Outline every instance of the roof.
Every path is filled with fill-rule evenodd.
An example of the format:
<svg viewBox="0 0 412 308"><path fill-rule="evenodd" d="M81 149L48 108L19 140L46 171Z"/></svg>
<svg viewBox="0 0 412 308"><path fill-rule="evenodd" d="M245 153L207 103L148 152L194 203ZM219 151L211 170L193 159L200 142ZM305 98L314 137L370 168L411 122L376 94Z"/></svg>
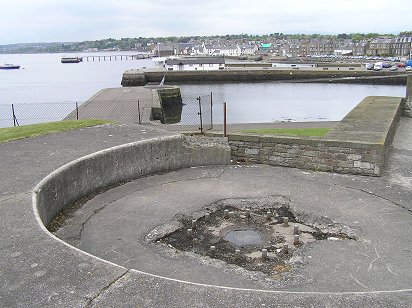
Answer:
<svg viewBox="0 0 412 308"><path fill-rule="evenodd" d="M262 43L259 45L263 48L270 48L272 44L270 43Z"/></svg>
<svg viewBox="0 0 412 308"><path fill-rule="evenodd" d="M196 64L225 64L225 59L222 57L192 57L188 58L183 58L167 59L165 62L166 65L175 65Z"/></svg>

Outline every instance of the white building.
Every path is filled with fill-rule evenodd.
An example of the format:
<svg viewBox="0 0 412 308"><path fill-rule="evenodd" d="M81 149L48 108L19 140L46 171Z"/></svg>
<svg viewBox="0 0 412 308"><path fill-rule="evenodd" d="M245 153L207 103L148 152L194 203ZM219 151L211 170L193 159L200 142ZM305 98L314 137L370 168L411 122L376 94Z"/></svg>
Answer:
<svg viewBox="0 0 412 308"><path fill-rule="evenodd" d="M230 46L225 45L221 45L203 44L203 54L207 56L228 56L237 57L242 55L242 51L240 46L239 48L239 45L228 45Z"/></svg>
<svg viewBox="0 0 412 308"><path fill-rule="evenodd" d="M176 58L166 59L165 64L165 68L168 70L182 71L201 70L223 70L225 67L225 59L222 57L190 57L186 58Z"/></svg>

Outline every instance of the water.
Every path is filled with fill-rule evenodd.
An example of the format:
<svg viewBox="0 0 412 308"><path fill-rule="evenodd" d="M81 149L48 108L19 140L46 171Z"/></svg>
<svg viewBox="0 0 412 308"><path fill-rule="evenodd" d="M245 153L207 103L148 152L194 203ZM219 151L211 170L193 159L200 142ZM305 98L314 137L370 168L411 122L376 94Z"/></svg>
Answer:
<svg viewBox="0 0 412 308"><path fill-rule="evenodd" d="M222 103L227 102L228 123L253 123L279 121L333 121L341 119L365 97L370 95L405 96L405 86L357 85L335 84L300 84L268 82L269 83L253 83L190 85L180 85L183 97L196 97L213 93L214 110L213 115L214 123L223 123ZM70 55L56 54L0 55L0 64L6 62L21 65L21 70L0 70L0 119L7 124L0 123L0 126L10 125L10 107L13 102L16 109L24 109L26 113L33 113L32 122L48 120L43 117L35 115L36 110L41 113L45 110L55 109L53 119L64 118L73 108L73 103L65 105L61 102L85 101L103 88L120 87L123 72L131 68L154 67L152 59L137 60L83 62L76 64L60 64L61 57ZM50 107L49 102L60 102L57 108ZM183 111L192 110L194 106L185 106ZM110 54L132 54L133 52L116 52ZM190 104L196 104L196 99L189 99ZM94 55L78 53L70 56ZM95 55L104 55L100 52Z"/></svg>
<svg viewBox="0 0 412 308"><path fill-rule="evenodd" d="M240 247L250 245L261 245L262 243L262 238L261 234L256 231L255 229L246 229L242 230L233 230L228 232L224 237L225 240L236 246Z"/></svg>
<svg viewBox="0 0 412 308"><path fill-rule="evenodd" d="M0 104L50 102L74 101L76 100L83 101L88 99L100 90L104 88L115 87L120 87L123 71L133 68L152 67L154 66L152 59L112 61L83 62L75 64L63 64L59 61L64 54L45 54L11 55L0 54L0 63L2 64L6 62L21 65L20 70L0 70ZM133 52L117 52L113 54L133 54ZM92 55L94 54L73 54L72 56ZM96 53L96 55L103 55L109 53Z"/></svg>
<svg viewBox="0 0 412 308"><path fill-rule="evenodd" d="M268 83L248 83L205 85L180 85L182 95L187 96L213 94L213 100L215 104L213 118L218 123L222 123L222 103L227 102L227 123L259 123L279 121L296 121L300 122L313 121L339 121L364 98L371 95L382 96L405 96L406 88L402 86L362 85L338 84L316 84L282 83L270 82Z"/></svg>

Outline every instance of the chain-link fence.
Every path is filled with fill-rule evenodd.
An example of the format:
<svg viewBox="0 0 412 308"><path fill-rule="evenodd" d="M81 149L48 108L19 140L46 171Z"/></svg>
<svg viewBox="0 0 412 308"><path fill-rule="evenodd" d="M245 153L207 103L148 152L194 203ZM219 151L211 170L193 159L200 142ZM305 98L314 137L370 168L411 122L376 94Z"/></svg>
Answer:
<svg viewBox="0 0 412 308"><path fill-rule="evenodd" d="M100 119L125 124L150 124L167 125L166 129L184 132L203 132L213 128L213 104L212 95L207 96L191 97L182 97L178 99L157 99L121 100L114 99L105 101L92 99L85 102L52 102L0 104L0 127L9 127L64 120Z"/></svg>

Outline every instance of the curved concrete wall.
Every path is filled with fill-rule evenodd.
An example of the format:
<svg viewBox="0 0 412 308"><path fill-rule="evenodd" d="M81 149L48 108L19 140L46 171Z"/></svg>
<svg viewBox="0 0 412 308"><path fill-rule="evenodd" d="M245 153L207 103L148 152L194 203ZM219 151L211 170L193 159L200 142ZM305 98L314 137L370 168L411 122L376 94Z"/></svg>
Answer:
<svg viewBox="0 0 412 308"><path fill-rule="evenodd" d="M208 165L222 165L230 163L230 148L227 143L221 143L203 139L198 139L181 136L168 136L136 142L115 147L86 156L71 162L54 171L41 181L35 188L33 192L33 205L36 213L45 226L48 226L60 211L77 200L99 190L122 182L157 173L161 173L193 166Z"/></svg>

